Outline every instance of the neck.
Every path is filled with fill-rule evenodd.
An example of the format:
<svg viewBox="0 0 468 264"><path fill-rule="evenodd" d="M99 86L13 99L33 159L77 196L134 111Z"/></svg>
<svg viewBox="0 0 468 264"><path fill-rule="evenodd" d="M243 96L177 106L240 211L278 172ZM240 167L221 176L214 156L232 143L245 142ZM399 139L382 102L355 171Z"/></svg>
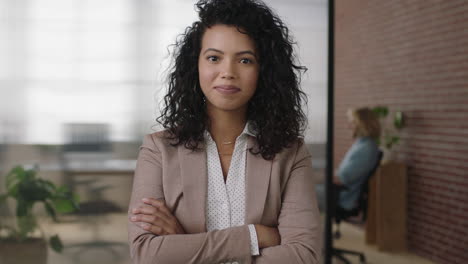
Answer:
<svg viewBox="0 0 468 264"><path fill-rule="evenodd" d="M209 127L209 131L214 141L218 143L234 142L236 139L242 132L246 124L246 109L244 109L233 111L223 111L216 109L212 109L208 108L207 111L210 120Z"/></svg>

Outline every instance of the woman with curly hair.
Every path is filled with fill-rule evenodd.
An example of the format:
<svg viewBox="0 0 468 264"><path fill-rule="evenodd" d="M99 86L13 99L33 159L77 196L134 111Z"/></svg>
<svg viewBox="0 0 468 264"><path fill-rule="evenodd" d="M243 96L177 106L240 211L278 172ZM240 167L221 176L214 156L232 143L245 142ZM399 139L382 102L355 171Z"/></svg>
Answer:
<svg viewBox="0 0 468 264"><path fill-rule="evenodd" d="M196 5L200 19L190 26L175 44L174 65L170 74L165 106L158 121L166 129L145 136L139 153L129 211L129 238L132 258L135 263L318 263L320 235L317 204L314 191L310 157L302 138L306 118L301 108L306 99L299 86L301 73L305 68L295 64L291 37L286 26L263 2L252 0L201 0Z"/></svg>

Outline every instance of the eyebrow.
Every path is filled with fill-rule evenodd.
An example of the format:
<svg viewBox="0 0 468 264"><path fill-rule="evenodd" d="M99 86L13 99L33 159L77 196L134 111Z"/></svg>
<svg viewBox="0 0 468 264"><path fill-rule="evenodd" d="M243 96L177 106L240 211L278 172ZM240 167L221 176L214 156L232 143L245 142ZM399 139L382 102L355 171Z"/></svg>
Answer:
<svg viewBox="0 0 468 264"><path fill-rule="evenodd" d="M246 51L242 51L235 53L237 55L250 54L255 57L256 57L255 53L249 50L244 50ZM224 52L220 50L212 48L210 48L206 49L203 53L204 54L208 52L208 51L212 51L217 52L223 54L224 54Z"/></svg>

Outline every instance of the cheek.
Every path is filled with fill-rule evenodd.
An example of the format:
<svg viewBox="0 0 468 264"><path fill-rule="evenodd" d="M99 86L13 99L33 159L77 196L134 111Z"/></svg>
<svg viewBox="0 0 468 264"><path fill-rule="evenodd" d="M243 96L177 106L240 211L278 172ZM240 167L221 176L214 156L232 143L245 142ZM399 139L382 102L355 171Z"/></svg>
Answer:
<svg viewBox="0 0 468 264"><path fill-rule="evenodd" d="M216 74L214 70L209 68L210 67L199 67L199 75L200 85L204 88L203 86L211 85L210 84L214 79L216 76Z"/></svg>
<svg viewBox="0 0 468 264"><path fill-rule="evenodd" d="M258 72L254 71L256 72L252 72L247 76L246 81L246 83L253 94L255 91L257 87L258 83Z"/></svg>

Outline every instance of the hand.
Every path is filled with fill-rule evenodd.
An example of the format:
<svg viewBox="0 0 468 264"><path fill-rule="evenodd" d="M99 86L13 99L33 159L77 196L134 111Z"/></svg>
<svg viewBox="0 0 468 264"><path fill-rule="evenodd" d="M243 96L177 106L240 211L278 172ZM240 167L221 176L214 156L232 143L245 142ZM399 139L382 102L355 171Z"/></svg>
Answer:
<svg viewBox="0 0 468 264"><path fill-rule="evenodd" d="M169 209L166 206L164 200L159 200L152 198L142 198L142 204L136 207L131 210L130 220L138 225L145 230L157 235L158 235L186 234L183 228L180 224L175 216L173 216Z"/></svg>
<svg viewBox="0 0 468 264"><path fill-rule="evenodd" d="M278 229L275 227L270 227L258 224L255 224L255 229L256 229L259 248L263 248L280 245L281 239Z"/></svg>

